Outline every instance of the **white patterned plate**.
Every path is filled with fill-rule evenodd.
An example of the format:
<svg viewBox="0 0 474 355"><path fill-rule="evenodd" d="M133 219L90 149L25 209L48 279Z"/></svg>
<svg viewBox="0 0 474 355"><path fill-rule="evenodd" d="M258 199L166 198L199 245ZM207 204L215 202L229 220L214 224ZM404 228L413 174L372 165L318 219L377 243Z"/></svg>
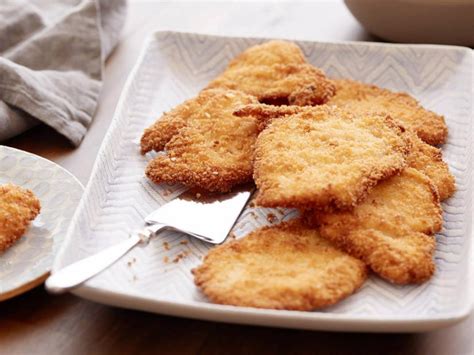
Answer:
<svg viewBox="0 0 474 355"><path fill-rule="evenodd" d="M0 185L6 183L12 183L33 191L40 201L41 205L41 212L32 223L24 236L9 249L0 255L0 301L10 298L27 291L43 282L51 269L54 257L61 245L72 217L83 193L83 188L81 184L74 176L58 165L45 159L23 151L0 145Z"/></svg>
<svg viewBox="0 0 474 355"><path fill-rule="evenodd" d="M119 262L74 292L79 295L103 303L167 314L220 321L311 329L373 331L419 331L433 329L457 322L468 315L472 304L471 281L471 231L472 53L469 49L458 47L361 43L330 43L298 42L311 62L325 70L331 77L352 78L411 93L422 101L425 106L445 115L450 130L448 142L442 149L457 180L458 191L455 196L445 203L444 228L437 236L436 264L437 272L429 282L418 286L398 287L373 277L354 295L334 307L316 312L262 310L211 304L194 286L190 270L198 264L211 246L176 233L161 235L145 247L138 247ZM163 112L195 94L224 69L229 60L249 46L263 41L263 39L235 38L168 32L160 32L153 35L146 46L124 89L112 124L100 150L91 179L74 219L66 241L55 262L55 270L125 238L130 229L142 227L146 215L176 195L178 186L152 185L143 175L148 158L139 154L139 139L143 130ZM233 232L239 237L267 221L266 210L246 209ZM284 211L275 211L277 220L290 217ZM178 254L190 253L178 262L172 262Z"/></svg>

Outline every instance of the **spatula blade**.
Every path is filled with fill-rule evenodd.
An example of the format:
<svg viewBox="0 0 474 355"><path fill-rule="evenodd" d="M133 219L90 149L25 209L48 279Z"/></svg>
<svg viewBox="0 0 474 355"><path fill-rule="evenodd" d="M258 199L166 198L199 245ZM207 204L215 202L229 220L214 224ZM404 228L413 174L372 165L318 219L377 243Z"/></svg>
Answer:
<svg viewBox="0 0 474 355"><path fill-rule="evenodd" d="M157 209L145 218L146 223L150 224L157 223L164 224L174 229L184 231L198 238L214 244L220 244L225 240L229 233L252 194L254 190L254 186L243 186L234 190L230 193L224 194L205 194L196 190L185 192L177 198Z"/></svg>

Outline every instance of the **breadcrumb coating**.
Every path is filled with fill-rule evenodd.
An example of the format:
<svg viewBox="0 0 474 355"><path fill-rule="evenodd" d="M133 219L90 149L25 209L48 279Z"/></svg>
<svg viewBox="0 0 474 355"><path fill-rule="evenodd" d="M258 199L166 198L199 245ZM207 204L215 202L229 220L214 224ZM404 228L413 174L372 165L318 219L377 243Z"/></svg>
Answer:
<svg viewBox="0 0 474 355"><path fill-rule="evenodd" d="M255 119L249 117L237 119L232 114L236 107L243 104L257 102L252 96L240 92L218 89L201 92L198 97L184 103L185 109L177 108L173 112L188 112L177 121L184 122L183 126L175 133L165 145L166 154L155 157L148 165L146 169L146 176L156 183L166 182L171 183L181 183L190 187L198 187L210 191L226 192L236 185L252 180L254 145L258 133ZM158 123L149 132L155 129L159 130ZM149 142L149 134L144 141ZM147 143L141 146L149 147Z"/></svg>
<svg viewBox="0 0 474 355"><path fill-rule="evenodd" d="M312 229L302 224L299 219L273 226L260 228L243 238L214 248L208 254L201 265L193 270L196 284L211 301L222 304L250 307L295 310L311 310L333 305L355 292L366 281L367 273L364 263L333 247L328 241L321 237L316 229Z"/></svg>
<svg viewBox="0 0 474 355"><path fill-rule="evenodd" d="M0 252L4 251L14 244L17 240L21 238L24 234L31 221L36 218L40 211L40 202L31 191L12 184L0 185Z"/></svg>
<svg viewBox="0 0 474 355"><path fill-rule="evenodd" d="M251 117L256 118L259 132L263 131L274 119L281 118L287 116L296 115L302 112L302 108L298 106L293 106L283 105L276 108L265 104L250 104L241 106L236 109L233 114L237 117Z"/></svg>
<svg viewBox="0 0 474 355"><path fill-rule="evenodd" d="M307 63L303 53L296 44L284 41L270 41L263 44L251 47L232 60L225 71L210 83L206 88L216 88L216 87L239 90L257 97L260 102L272 104L309 105L325 104L335 92L335 87L321 70Z"/></svg>
<svg viewBox="0 0 474 355"><path fill-rule="evenodd" d="M415 132L425 142L432 145L437 145L445 143L447 139L448 130L443 116L437 114L422 107L417 100L406 93L400 92L395 92L372 85L345 79L340 80L333 80L336 90L336 94L329 100L328 104L339 106L352 111L359 111L386 112L395 119L399 120L406 128Z"/></svg>
<svg viewBox="0 0 474 355"><path fill-rule="evenodd" d="M437 191L431 181L427 176L413 168L407 168L399 176L395 176L377 185L365 200L351 211L326 213L316 212L307 212L307 216L311 225L318 226L322 236L353 256L361 259L376 273L382 277L396 284L420 283L426 281L433 275L435 268L433 257L435 246L435 239L433 235L442 228L442 212Z"/></svg>
<svg viewBox="0 0 474 355"><path fill-rule="evenodd" d="M260 191L255 203L267 207L307 207L325 209L350 209L362 200L376 183L401 171L405 166L410 147L410 143L400 126L388 116L372 114L354 114L330 106L308 107L278 107L266 105L252 105L250 110L239 111L257 119L260 123L265 122L269 125L258 137L256 145L254 169L254 179ZM279 112L281 117L276 119Z"/></svg>
<svg viewBox="0 0 474 355"><path fill-rule="evenodd" d="M241 53L230 62L228 66L229 68L245 66L265 65L268 66L284 63L289 64L305 64L307 62L303 53L299 46L292 42L281 40L271 40L258 45L251 46Z"/></svg>
<svg viewBox="0 0 474 355"><path fill-rule="evenodd" d="M450 173L448 165L443 160L441 150L424 142L414 134L410 134L410 138L412 142L412 149L407 160L409 166L418 170L429 177L438 191L441 202L452 196L456 190L455 180L454 176Z"/></svg>
<svg viewBox="0 0 474 355"><path fill-rule="evenodd" d="M195 121L214 119L214 120L231 115L233 110L240 105L243 105L258 102L255 98L240 92L230 90L218 89L203 91L197 96L182 103L171 110L163 114L155 123L145 130L141 138L141 152L144 154L152 150L159 152L165 149L165 145L183 128Z"/></svg>

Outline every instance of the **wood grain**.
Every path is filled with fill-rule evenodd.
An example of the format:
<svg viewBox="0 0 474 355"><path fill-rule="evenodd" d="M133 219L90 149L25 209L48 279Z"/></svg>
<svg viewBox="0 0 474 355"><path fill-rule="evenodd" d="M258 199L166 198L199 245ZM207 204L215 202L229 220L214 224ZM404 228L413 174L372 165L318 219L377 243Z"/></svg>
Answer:
<svg viewBox="0 0 474 355"><path fill-rule="evenodd" d="M224 324L157 315L109 307L83 300L72 295L54 296L47 294L41 286L29 292L0 304L0 354L9 354L197 354L382 354L386 355L403 354L464 355L473 354L473 317L451 328L423 334L376 334L315 332ZM86 138L78 149L73 149L65 139L46 126L39 126L9 141L8 145L40 155L60 164L77 176L82 183L86 184L98 150L113 114L121 89L147 35L156 28L215 33L242 35L253 35L322 40L371 40L345 9L342 2L287 4L246 3L242 4L213 3L209 4L134 2L129 6L129 17L122 41L107 62L101 99L94 121Z"/></svg>

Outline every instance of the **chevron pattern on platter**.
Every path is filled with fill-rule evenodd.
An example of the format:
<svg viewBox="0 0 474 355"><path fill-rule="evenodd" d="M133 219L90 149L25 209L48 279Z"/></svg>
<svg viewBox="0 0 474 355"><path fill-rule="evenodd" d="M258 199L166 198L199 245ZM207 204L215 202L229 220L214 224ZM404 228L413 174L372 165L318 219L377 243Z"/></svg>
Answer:
<svg viewBox="0 0 474 355"><path fill-rule="evenodd" d="M342 314L352 317L379 317L398 319L448 317L459 312L469 302L471 217L472 93L472 53L462 48L427 46L386 45L362 43L326 43L298 42L311 63L325 70L328 76L352 78L399 91L407 91L419 99L423 105L445 115L450 131L448 143L443 147L444 155L456 177L458 192L444 204L444 228L437 236L438 243L436 253L437 272L430 282L419 286L395 286L372 276L359 292L341 303L321 312ZM154 185L144 177L144 169L151 155L141 156L139 152L139 139L143 130L165 111L196 94L226 67L228 61L247 47L263 41L263 39L235 38L168 32L159 32L152 38L124 93L111 126L99 154L92 177L61 252L56 260L55 270L127 237L130 230L142 227L144 216L183 191L182 186ZM155 301L170 301L181 304L197 305L209 302L195 288L190 270L199 263L211 246L178 233L169 232L156 237L148 246L136 248L122 260L87 284L125 296L136 296ZM270 210L247 208L240 218L233 232L237 239L266 222ZM278 210L274 211L276 221L291 218L293 211ZM178 262L172 262L179 253L188 254Z"/></svg>

